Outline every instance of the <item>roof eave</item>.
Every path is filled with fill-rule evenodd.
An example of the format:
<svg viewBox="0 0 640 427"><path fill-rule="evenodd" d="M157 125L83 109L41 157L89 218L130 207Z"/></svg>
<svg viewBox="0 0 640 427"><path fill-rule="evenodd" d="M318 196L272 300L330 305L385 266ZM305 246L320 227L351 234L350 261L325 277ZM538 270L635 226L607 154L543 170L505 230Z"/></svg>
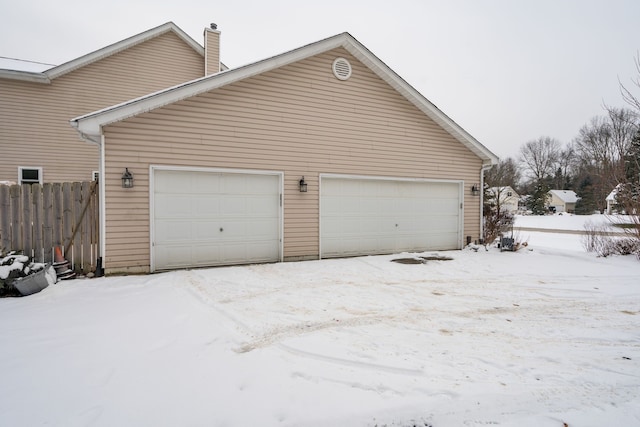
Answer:
<svg viewBox="0 0 640 427"><path fill-rule="evenodd" d="M128 38L63 64L52 68L43 73L49 78L53 79L99 60L117 53L166 33L172 31L196 51L199 55L204 56L204 48L200 45L172 22L169 22L159 26Z"/></svg>
<svg viewBox="0 0 640 427"><path fill-rule="evenodd" d="M9 79L25 81L38 83L49 84L50 80L45 73L33 72L10 70L0 69L0 78L5 78Z"/></svg>

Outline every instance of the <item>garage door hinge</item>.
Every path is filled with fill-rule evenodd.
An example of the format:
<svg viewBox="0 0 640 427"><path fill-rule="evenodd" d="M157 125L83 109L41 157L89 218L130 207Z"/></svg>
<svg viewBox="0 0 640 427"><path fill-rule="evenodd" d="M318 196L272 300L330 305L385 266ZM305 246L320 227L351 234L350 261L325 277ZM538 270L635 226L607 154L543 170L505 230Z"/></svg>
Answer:
<svg viewBox="0 0 640 427"><path fill-rule="evenodd" d="M460 209L463 209L463 203L460 203Z"/></svg>

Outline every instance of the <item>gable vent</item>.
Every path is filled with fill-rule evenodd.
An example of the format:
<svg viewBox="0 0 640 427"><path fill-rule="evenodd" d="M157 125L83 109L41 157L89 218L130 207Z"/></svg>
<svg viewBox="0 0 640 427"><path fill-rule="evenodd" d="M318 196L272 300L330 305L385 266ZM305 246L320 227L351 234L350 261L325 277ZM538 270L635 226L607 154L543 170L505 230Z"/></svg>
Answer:
<svg viewBox="0 0 640 427"><path fill-rule="evenodd" d="M352 69L351 65L347 59L339 57L334 60L332 66L333 72L336 78L340 80L346 80L350 77L352 73Z"/></svg>

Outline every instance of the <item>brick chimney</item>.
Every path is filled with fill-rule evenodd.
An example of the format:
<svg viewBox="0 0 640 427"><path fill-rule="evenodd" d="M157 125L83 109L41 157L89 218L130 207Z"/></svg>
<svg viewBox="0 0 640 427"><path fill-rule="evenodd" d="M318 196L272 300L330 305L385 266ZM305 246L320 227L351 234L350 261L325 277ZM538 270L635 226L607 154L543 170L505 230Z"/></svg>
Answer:
<svg viewBox="0 0 640 427"><path fill-rule="evenodd" d="M205 76L220 72L220 32L217 28L216 24L212 23L209 28L205 28L204 35L205 65Z"/></svg>

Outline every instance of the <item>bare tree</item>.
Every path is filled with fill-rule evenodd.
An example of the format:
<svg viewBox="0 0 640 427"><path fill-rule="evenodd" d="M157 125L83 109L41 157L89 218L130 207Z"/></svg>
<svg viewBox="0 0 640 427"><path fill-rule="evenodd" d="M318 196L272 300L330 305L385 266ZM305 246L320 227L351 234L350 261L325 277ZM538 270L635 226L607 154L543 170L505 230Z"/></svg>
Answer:
<svg viewBox="0 0 640 427"><path fill-rule="evenodd" d="M638 115L630 109L618 108L609 108L606 116L599 116L592 118L590 122L581 128L577 137L574 142L581 166L581 176L590 177L592 184L593 199L600 209L604 209L605 197L614 187L625 180L625 171L624 156L628 151L637 128Z"/></svg>
<svg viewBox="0 0 640 427"><path fill-rule="evenodd" d="M521 179L521 174L520 169L514 159L510 157L500 160L498 164L491 169L485 172L485 183L490 187L504 187L509 186L515 190L517 189Z"/></svg>
<svg viewBox="0 0 640 427"><path fill-rule="evenodd" d="M619 83L623 99L633 108L640 113L640 98L632 93L633 92L620 82ZM632 84L638 88L640 88L640 53L638 53L634 59L636 71L637 73L636 77L632 79Z"/></svg>
<svg viewBox="0 0 640 427"><path fill-rule="evenodd" d="M575 145L573 143L569 143L560 152L557 161L555 173L553 179L553 187L556 189L571 189L575 173L578 168L578 162L577 162Z"/></svg>
<svg viewBox="0 0 640 427"><path fill-rule="evenodd" d="M528 170L530 177L537 182L549 177L553 176L561 151L560 142L556 139L544 136L526 143L520 148L520 160L525 165Z"/></svg>
<svg viewBox="0 0 640 427"><path fill-rule="evenodd" d="M618 193L616 196L616 202L623 205L626 212L630 215L631 221L633 226L625 229L634 238L636 242L640 242L640 125L637 125L635 135L632 139L624 158L625 168L625 180L618 188ZM640 98L632 93L629 89L620 83L621 91L624 99L640 116ZM635 56L635 64L637 75L631 82L640 90L640 53ZM640 251L636 250L636 255L640 260Z"/></svg>

